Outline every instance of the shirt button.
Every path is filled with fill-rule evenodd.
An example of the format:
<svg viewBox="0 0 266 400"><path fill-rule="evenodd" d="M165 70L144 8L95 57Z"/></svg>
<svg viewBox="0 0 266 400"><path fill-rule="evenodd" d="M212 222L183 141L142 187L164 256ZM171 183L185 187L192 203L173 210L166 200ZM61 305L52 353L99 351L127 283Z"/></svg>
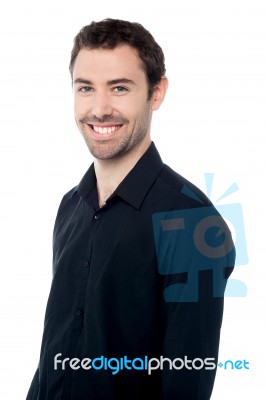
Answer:
<svg viewBox="0 0 266 400"><path fill-rule="evenodd" d="M89 266L89 262L86 260L83 265L84 265L85 269L86 268Z"/></svg>
<svg viewBox="0 0 266 400"><path fill-rule="evenodd" d="M100 214L95 214L94 217L94 219L99 220L101 216Z"/></svg>
<svg viewBox="0 0 266 400"><path fill-rule="evenodd" d="M76 316L81 316L82 312L79 310L76 311Z"/></svg>

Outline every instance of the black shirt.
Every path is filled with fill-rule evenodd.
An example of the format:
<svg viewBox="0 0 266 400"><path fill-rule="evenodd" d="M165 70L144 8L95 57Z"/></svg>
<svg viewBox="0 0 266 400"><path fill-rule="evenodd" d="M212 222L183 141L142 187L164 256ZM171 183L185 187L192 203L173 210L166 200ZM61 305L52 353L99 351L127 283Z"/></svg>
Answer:
<svg viewBox="0 0 266 400"><path fill-rule="evenodd" d="M161 232L169 235L176 229L175 222L179 218L172 218L173 223L167 223L167 212L192 209L196 210L213 208L209 200L201 191L162 162L153 142L150 147L106 202L105 206L99 209L94 168L93 163L78 186L67 193L62 200L55 223L53 241L53 279L45 316L44 330L39 365L28 393L27 400L140 400L144 399L185 400L204 400L210 398L215 376L214 364L210 361L192 361L198 358L212 358L217 362L218 348L223 309L223 282L220 295L213 297L213 266L200 268L197 283L197 298L175 298L175 294L166 291L180 287L179 296L187 285L190 273L189 268L166 270L164 264L164 253L177 265L177 260L173 260L171 241L160 248ZM163 362L163 369L157 368L148 373L147 368L148 359L161 357L169 358ZM191 259L196 251L183 245L174 247L181 259ZM233 250L226 255L226 267L233 266ZM164 220L163 228L158 230L158 222ZM175 359L175 367L170 368L170 362ZM154 360L151 365L156 366L158 361ZM209 362L211 369L205 369ZM70 366L68 361L75 359ZM182 366L187 359L187 366Z"/></svg>

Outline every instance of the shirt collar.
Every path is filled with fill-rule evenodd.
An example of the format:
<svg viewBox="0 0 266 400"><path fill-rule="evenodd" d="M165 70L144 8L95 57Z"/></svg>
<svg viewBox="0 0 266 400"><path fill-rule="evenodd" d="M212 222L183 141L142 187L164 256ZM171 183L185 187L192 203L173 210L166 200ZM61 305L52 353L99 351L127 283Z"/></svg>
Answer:
<svg viewBox="0 0 266 400"><path fill-rule="evenodd" d="M117 196L121 198L137 209L139 209L147 193L163 167L163 163L154 143L152 142L149 148L119 185L112 195L110 196L109 200ZM94 167L94 164L92 164L80 182L77 188L79 195L88 199L96 188L96 179Z"/></svg>

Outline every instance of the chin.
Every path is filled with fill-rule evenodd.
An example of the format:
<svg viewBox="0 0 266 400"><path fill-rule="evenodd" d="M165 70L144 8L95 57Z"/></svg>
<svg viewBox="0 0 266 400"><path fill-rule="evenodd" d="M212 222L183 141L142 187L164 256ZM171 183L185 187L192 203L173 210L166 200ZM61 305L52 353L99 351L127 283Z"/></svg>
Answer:
<svg viewBox="0 0 266 400"><path fill-rule="evenodd" d="M106 160L115 159L122 155L124 153L116 149L111 149L107 150L101 149L89 148L91 155L97 159L102 160Z"/></svg>
<svg viewBox="0 0 266 400"><path fill-rule="evenodd" d="M100 160L108 160L120 158L122 156L128 151L127 145L126 144L114 145L103 145L105 144L94 146L96 145L89 144L87 143L89 150L93 157Z"/></svg>

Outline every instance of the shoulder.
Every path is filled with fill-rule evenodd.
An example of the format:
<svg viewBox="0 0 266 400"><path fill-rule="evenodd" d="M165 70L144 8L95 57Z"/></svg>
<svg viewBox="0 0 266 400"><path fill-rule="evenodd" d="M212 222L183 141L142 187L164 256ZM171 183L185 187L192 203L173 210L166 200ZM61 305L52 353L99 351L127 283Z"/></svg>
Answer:
<svg viewBox="0 0 266 400"><path fill-rule="evenodd" d="M210 200L197 186L188 180L168 166L169 165L164 164L162 169L160 173L157 178L157 182L156 183L164 197L171 201L172 197L175 201L178 199L181 206L185 208L204 206L208 206L212 205Z"/></svg>
<svg viewBox="0 0 266 400"><path fill-rule="evenodd" d="M77 197L78 186L75 186L63 195L59 208L61 208L71 203L75 202L75 201Z"/></svg>
<svg viewBox="0 0 266 400"><path fill-rule="evenodd" d="M64 218L69 212L73 207L74 209L78 201L79 196L77 194L78 186L76 186L74 187L66 193L65 193L60 202L57 214L56 221L57 223L59 219L64 219Z"/></svg>

